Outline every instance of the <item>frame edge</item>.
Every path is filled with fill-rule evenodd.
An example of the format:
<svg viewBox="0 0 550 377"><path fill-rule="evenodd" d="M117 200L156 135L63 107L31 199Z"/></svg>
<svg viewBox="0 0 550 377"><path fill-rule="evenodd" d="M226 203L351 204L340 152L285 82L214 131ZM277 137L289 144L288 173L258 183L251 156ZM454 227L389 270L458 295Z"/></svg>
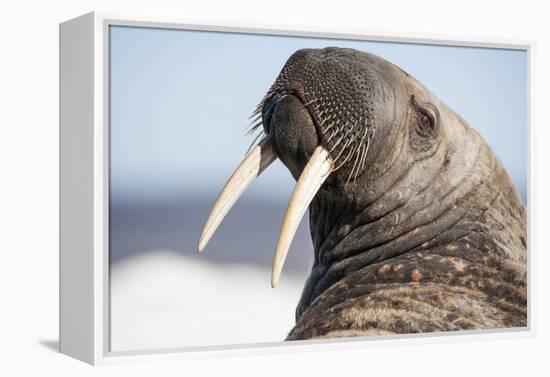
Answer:
<svg viewBox="0 0 550 377"><path fill-rule="evenodd" d="M318 342L281 346L277 343L260 346L242 345L236 348L206 349L195 352L183 350L150 350L133 354L113 353L109 351L108 280L108 258L105 229L108 219L105 202L108 198L108 180L104 176L108 171L108 143L104 120L108 111L103 84L105 70L103 58L107 54L104 30L110 25L132 25L139 24L143 27L152 27L282 35L293 35L425 44L525 50L529 56L529 113L528 128L531 133L530 140L534 138L533 99L534 54L536 49L536 40L503 39L429 34L415 34L340 28L322 28L311 25L256 24L236 22L127 15L104 12L92 12L60 24L60 352L91 364L111 364L165 360L178 360L271 353L280 354L294 351L297 347L305 351L337 349L368 348L374 343L382 346L390 340L392 346L408 345L410 340L380 339L372 343L366 339L343 339L339 342ZM413 342L435 343L508 338L535 337L533 278L533 262L534 250L529 249L529 264L531 289L528 326L517 332L460 334L465 336L451 336L454 334L438 334L434 336L412 337ZM86 89L75 84L63 86L63 67L74 63L76 52L87 54L83 66L77 67L88 81ZM62 160L75 158L74 164L78 164L85 170L88 183L86 195L67 184L68 171ZM68 254L75 251L85 262L77 260L78 268L82 268L86 275L78 275L72 280L62 280L62 275L75 266L66 262L78 256ZM71 327L63 323L66 319L85 326L87 335L74 344L70 343L78 335L66 333ZM68 294L82 292L88 306L69 309L62 321L62 309L74 305ZM80 151L74 152L69 135L84 137L77 142L86 143L87 151L84 159ZM74 205L87 205L85 215L70 219L62 209L77 213ZM92 238L83 242L79 237L65 234L84 229ZM83 100L88 100L86 108L77 113L67 105L71 101L81 106ZM68 52L63 45L69 41L77 42L78 50ZM79 116L77 130L69 128L71 117ZM74 251L63 242L63 237L68 241L78 242L78 247ZM529 205L535 200L534 187L530 187L528 191ZM528 162L530 173L533 168L533 159ZM528 185L532 185L533 175L530 174ZM71 194L80 195L81 203ZM531 220L529 238L533 237ZM69 196L61 194L65 188ZM533 153L531 142L529 154ZM78 182L81 188L85 186L82 182Z"/></svg>
<svg viewBox="0 0 550 377"><path fill-rule="evenodd" d="M93 232L94 210L94 144L94 13L90 13L59 24L59 231L59 352L91 364L95 363L94 350L94 236Z"/></svg>

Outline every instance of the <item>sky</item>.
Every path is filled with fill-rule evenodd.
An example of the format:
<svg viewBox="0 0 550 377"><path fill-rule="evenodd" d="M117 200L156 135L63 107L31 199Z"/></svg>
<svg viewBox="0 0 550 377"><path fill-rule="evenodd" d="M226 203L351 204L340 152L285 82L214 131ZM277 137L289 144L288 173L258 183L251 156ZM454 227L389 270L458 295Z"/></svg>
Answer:
<svg viewBox="0 0 550 377"><path fill-rule="evenodd" d="M186 199L213 199L244 155L252 139L243 136L249 117L291 54L299 48L349 47L377 54L403 68L479 131L504 164L525 202L527 182L527 56L526 51L312 38L111 26L110 40L110 109L111 203L159 202ZM278 161L260 177L245 195L249 198L288 201L295 183L284 166Z"/></svg>

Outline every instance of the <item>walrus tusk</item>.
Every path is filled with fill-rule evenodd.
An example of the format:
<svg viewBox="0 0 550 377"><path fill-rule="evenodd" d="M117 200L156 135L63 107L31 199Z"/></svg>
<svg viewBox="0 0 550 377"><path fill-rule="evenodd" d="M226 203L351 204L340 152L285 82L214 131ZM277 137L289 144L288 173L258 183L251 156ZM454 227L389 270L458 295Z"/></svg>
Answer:
<svg viewBox="0 0 550 377"><path fill-rule="evenodd" d="M277 159L270 137L266 136L261 142L250 151L234 172L227 182L214 204L211 210L200 237L197 250L201 253L219 225L228 212L243 193L250 185L271 163Z"/></svg>
<svg viewBox="0 0 550 377"><path fill-rule="evenodd" d="M329 153L325 148L318 146L314 152L300 176L290 200L282 225L278 241L272 269L272 275L271 284L273 288L277 286L286 256L299 224L306 210L323 183L328 177L334 166L334 163Z"/></svg>

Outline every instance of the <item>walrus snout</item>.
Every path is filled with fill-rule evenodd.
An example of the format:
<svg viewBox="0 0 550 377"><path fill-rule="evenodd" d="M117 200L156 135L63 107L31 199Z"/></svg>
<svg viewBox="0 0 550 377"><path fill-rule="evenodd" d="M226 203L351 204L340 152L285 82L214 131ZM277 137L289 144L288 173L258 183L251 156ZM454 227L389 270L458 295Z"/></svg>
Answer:
<svg viewBox="0 0 550 377"><path fill-rule="evenodd" d="M386 147L391 133L395 132L395 126L400 120L394 118L396 105L396 93L401 93L405 88L403 81L407 74L392 64L377 56L351 49L330 47L322 49L303 49L296 52L289 58L260 105L265 130L269 135L270 121L275 109L274 103L278 103L287 96L295 97L306 111L299 112L304 115L304 119L311 120L317 132L318 144L324 147L333 159L335 179L345 183L353 182L365 172L382 147ZM298 139L304 135L295 134ZM295 171L291 170L296 178Z"/></svg>
<svg viewBox="0 0 550 377"><path fill-rule="evenodd" d="M313 121L307 109L297 97L292 95L287 95L277 100L277 103L271 106L272 114L265 117L267 124L264 125L267 134L271 136L276 153L292 174L297 180L319 143L319 138Z"/></svg>

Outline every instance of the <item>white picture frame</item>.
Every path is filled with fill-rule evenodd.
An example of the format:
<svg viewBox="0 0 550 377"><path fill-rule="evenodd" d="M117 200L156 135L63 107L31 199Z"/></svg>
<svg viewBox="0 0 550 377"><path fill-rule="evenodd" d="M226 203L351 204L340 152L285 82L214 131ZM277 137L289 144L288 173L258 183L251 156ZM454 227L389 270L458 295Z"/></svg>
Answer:
<svg viewBox="0 0 550 377"><path fill-rule="evenodd" d="M321 29L310 27L296 27L231 23L211 24L179 19L139 17L107 13L92 12L60 24L60 352L93 365L147 360L178 359L278 352L306 351L324 348L378 347L390 342L430 342L467 341L484 338L530 337L535 335L533 294L534 252L528 247L528 281L529 291L528 326L524 329L508 329L366 338L266 343L241 346L225 346L137 352L111 352L109 348L108 199L109 123L109 42L108 34L110 25L119 25L194 30L316 37L492 48L520 49L527 52L528 66L528 138L529 142L528 223L528 240L532 240L533 204L532 160L534 131L532 123L533 57L535 46L534 41L502 40L414 34L404 34L344 29Z"/></svg>

